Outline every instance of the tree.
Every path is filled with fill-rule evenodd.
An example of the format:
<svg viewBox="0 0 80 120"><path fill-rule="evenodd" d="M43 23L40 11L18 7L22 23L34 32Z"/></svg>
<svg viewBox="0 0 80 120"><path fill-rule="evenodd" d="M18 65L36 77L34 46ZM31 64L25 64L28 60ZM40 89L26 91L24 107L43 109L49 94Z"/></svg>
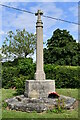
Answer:
<svg viewBox="0 0 80 120"><path fill-rule="evenodd" d="M79 47L77 46L80 46L80 43L77 43L76 40L73 39L72 35L70 35L69 31L65 30L56 29L53 33L52 37L49 39L48 38L47 44L47 48L44 49L44 62L45 64L49 63L47 64L52 63L62 65L78 65L78 55Z"/></svg>
<svg viewBox="0 0 80 120"><path fill-rule="evenodd" d="M2 48L2 53L6 55L6 57L14 57L12 56L16 57L20 57L18 58L23 57L25 57L26 59L27 55L33 54L35 49L36 35L32 34L33 33L28 33L24 28L22 31L18 30L16 30L16 33L14 33L11 31L8 32L8 35L5 40L3 44L1 50Z"/></svg>
<svg viewBox="0 0 80 120"><path fill-rule="evenodd" d="M2 59L2 55L0 53L0 62Z"/></svg>

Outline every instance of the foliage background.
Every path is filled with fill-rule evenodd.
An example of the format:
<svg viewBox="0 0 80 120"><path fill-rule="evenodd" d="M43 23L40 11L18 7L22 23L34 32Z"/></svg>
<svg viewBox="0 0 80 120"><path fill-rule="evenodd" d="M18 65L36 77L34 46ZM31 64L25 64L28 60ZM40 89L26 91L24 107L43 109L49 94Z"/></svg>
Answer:
<svg viewBox="0 0 80 120"><path fill-rule="evenodd" d="M64 30L60 30L59 28L57 29L53 32L53 34L51 38L47 40L47 48L44 48L44 62L45 64L49 64L64 65L68 65L75 66L80 65L79 59L80 53L80 43L77 43L75 39L73 37L69 32L70 31Z"/></svg>
<svg viewBox="0 0 80 120"><path fill-rule="evenodd" d="M46 75L46 79L48 79L55 80L56 88L80 88L80 79L79 81L80 74L79 76L80 70L80 64L79 60L80 48L80 43L77 43L74 39L72 35L70 35L69 31L65 30L60 30L59 28L54 31L52 36L51 38L47 40L47 48L44 48L44 70ZM2 52L9 57L10 54L12 56L14 53L16 57L17 54L17 58L14 57L14 61L10 61L2 63L2 87L7 88L14 88L14 86L17 90L17 93L20 94L24 93L25 87L25 81L28 80L34 80L34 74L36 70L36 64L34 63L33 62L32 58L26 58L28 54L33 54L35 50L36 46L36 35L28 33L24 28L22 31L18 30L16 30L16 34L11 31L10 30L7 37L5 40L3 45L2 46Z"/></svg>
<svg viewBox="0 0 80 120"><path fill-rule="evenodd" d="M2 63L2 87L5 88L12 88L16 87L18 95L19 94L20 94L24 93L25 87L25 81L28 80L34 80L34 74L36 70L36 65L31 58L17 58L19 59L15 59L13 62L9 61L4 63ZM44 65L44 70L46 75L46 79L50 79L55 80L56 86L56 88L80 88L80 79L79 81L80 75L79 76L80 70L80 66L63 66L51 64L48 64Z"/></svg>

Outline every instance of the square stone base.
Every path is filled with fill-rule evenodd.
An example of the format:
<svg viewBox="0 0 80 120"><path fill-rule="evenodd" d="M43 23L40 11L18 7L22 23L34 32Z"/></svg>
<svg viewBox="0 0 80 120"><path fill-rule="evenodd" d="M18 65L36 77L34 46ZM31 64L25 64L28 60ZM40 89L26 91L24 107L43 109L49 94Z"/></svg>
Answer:
<svg viewBox="0 0 80 120"><path fill-rule="evenodd" d="M41 98L48 97L49 93L51 92L55 92L55 80L26 80L25 87L25 91L24 95L29 98Z"/></svg>

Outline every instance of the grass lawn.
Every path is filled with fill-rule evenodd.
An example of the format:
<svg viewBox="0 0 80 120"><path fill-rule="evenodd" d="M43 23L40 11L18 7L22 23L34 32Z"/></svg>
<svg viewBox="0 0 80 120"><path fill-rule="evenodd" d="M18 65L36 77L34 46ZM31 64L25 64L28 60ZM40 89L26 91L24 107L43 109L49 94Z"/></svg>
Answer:
<svg viewBox="0 0 80 120"><path fill-rule="evenodd" d="M2 118L78 118L78 109L72 110L63 110L63 113L58 113L50 112L36 113L35 111L31 113L24 112L12 110L7 110L7 109L3 107L2 110ZM60 94L73 97L77 99L78 100L80 100L80 98L78 98L78 89L56 89L56 92ZM10 98L14 96L15 96L16 90L8 89L2 89L2 101L4 102L5 99Z"/></svg>

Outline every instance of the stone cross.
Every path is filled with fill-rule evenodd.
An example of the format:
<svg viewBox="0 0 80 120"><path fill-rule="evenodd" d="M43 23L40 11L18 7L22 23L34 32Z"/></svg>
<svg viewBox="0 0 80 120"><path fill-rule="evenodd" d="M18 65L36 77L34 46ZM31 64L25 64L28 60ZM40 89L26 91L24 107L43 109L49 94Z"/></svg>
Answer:
<svg viewBox="0 0 80 120"><path fill-rule="evenodd" d="M36 68L35 79L37 80L26 80L25 85L25 90L24 95L29 98L45 98L47 97L48 99L49 93L54 92L55 92L55 80L47 80L45 79L45 75L43 67L43 24L41 20L41 15L44 13L40 11L42 10L38 10L38 12L34 14L37 16L38 16L37 22L36 25L36 32L37 36L36 47L37 47L36 54Z"/></svg>
<svg viewBox="0 0 80 120"><path fill-rule="evenodd" d="M41 15L43 15L43 12L40 10L39 9L37 13L34 14L37 16L38 16L36 26L36 34L37 36L36 49L37 47L36 52L36 68L35 79L38 80L44 80L45 78L45 74L43 68L43 24L41 20Z"/></svg>

